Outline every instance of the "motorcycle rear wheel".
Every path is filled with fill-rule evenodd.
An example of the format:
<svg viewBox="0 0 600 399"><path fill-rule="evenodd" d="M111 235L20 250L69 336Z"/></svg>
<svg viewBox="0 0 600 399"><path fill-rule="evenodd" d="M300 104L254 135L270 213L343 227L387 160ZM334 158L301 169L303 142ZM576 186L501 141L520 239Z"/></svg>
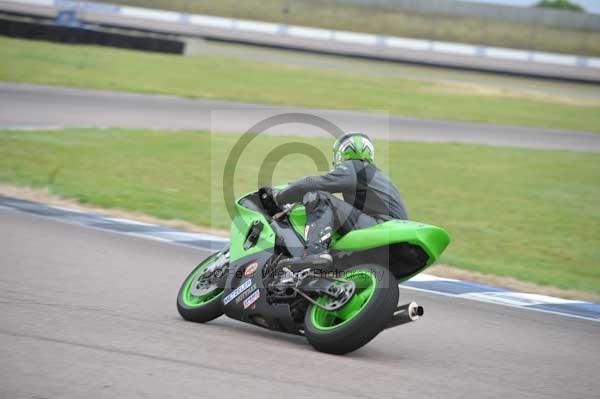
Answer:
<svg viewBox="0 0 600 399"><path fill-rule="evenodd" d="M192 284L197 283L199 275L207 268L217 262L222 261L221 257L225 256L227 250L224 250L211 255L199 264L188 276L185 280L179 291L177 299L177 308L179 313L185 320L195 322L204 323L219 317L224 313L221 301L223 290L218 288L202 296L195 296L192 292Z"/></svg>
<svg viewBox="0 0 600 399"><path fill-rule="evenodd" d="M399 291L397 281L387 268L377 265L361 265L350 268L344 272L344 279L353 281L356 285L355 293L348 303L336 311L327 311L315 305L309 306L304 319L305 335L311 345L318 351L335 354L343 354L351 352L365 345L379 334L390 321L397 306L399 295ZM325 295L316 299L318 303L323 304L330 300Z"/></svg>

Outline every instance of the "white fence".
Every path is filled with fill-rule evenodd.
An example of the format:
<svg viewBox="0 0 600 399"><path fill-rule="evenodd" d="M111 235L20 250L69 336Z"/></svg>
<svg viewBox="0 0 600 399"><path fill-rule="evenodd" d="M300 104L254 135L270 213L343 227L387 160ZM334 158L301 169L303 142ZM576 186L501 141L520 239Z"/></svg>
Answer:
<svg viewBox="0 0 600 399"><path fill-rule="evenodd" d="M584 69L600 70L600 58L504 48L471 45L460 43L416 39L333 30L219 17L107 4L64 0L1 0L0 5L9 3L52 8L56 11L73 10L84 15L91 14L119 17L134 21L144 21L150 23L175 24L181 28L171 33L184 33L186 27L198 27L208 29L218 29L229 32L238 32L246 37L257 35L263 38L272 37L302 40L314 49L321 45L326 51L334 51L334 45L351 45L353 50L362 48L370 50L365 55L380 54L384 56L388 50L395 50L399 54L418 51L431 54L450 55L459 60L457 64L467 67L476 60L488 60L487 65L498 65L499 70L509 67L507 60L521 66L521 73L528 66L539 65ZM600 80L600 76L594 71L592 77L585 79Z"/></svg>
<svg viewBox="0 0 600 399"><path fill-rule="evenodd" d="M469 17L491 20L500 20L535 25L541 25L577 29L600 30L600 15L566 10L559 10L550 8L526 7L519 7L499 4L479 3L456 0L338 0L340 4L356 5L364 7L372 7L410 12ZM532 0L530 4L534 4L539 0Z"/></svg>

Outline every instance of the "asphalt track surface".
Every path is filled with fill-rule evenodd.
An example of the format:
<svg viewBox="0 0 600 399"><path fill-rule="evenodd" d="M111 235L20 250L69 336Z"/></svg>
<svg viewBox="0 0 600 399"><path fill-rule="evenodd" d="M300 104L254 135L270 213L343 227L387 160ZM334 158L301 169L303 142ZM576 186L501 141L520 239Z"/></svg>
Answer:
<svg viewBox="0 0 600 399"><path fill-rule="evenodd" d="M280 334L222 317L205 325L186 322L179 318L174 302L181 281L206 253L195 249L82 227L12 210L0 210L0 392L1 398L219 397L341 397L548 398L594 398L600 388L597 371L600 360L600 323L401 289L401 301L416 300L425 307L425 316L415 323L385 331L367 346L343 358L315 352L303 337Z"/></svg>
<svg viewBox="0 0 600 399"><path fill-rule="evenodd" d="M284 113L304 113L317 116L332 122L345 131L364 131L377 138L427 142L452 142L543 149L555 149L596 152L600 151L600 134L596 133L446 121L427 120L382 114L310 109L242 103L229 101L190 99L171 96L149 95L24 84L0 83L0 128L25 128L108 127L180 130L210 130L218 132L242 133L266 118ZM321 128L298 123L290 123L269 128L268 133L312 136L327 135Z"/></svg>

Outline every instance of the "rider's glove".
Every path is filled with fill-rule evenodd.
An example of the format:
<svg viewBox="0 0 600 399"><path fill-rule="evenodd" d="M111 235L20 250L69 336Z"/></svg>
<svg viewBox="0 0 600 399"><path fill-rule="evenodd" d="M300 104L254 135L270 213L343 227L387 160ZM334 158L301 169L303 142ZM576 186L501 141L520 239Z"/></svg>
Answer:
<svg viewBox="0 0 600 399"><path fill-rule="evenodd" d="M259 195L261 203L266 211L271 216L281 211L281 210L277 203L275 199L275 194L274 190L270 187L263 187L259 189Z"/></svg>

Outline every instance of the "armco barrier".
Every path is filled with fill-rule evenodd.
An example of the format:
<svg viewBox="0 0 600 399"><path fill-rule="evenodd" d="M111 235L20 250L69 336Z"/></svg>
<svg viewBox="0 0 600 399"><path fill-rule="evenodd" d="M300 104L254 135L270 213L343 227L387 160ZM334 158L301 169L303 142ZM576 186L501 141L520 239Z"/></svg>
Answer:
<svg viewBox="0 0 600 399"><path fill-rule="evenodd" d="M444 66L467 69L580 81L600 82L600 58L481 46L458 43L404 38L297 26L183 13L117 5L60 0L0 0L0 10L30 15L51 16L62 10L72 10L76 12L79 20L90 23L182 35L206 37L214 39L305 50L326 53Z"/></svg>
<svg viewBox="0 0 600 399"><path fill-rule="evenodd" d="M340 5L354 5L364 7L375 7L379 9L396 10L412 13L446 15L458 17L468 17L486 20L504 21L566 28L600 30L600 15L567 10L541 7L521 7L503 4L499 0L494 3L479 3L471 1L453 0L338 0ZM534 4L538 1L530 0L529 4Z"/></svg>
<svg viewBox="0 0 600 399"><path fill-rule="evenodd" d="M74 44L93 44L121 48L177 54L182 54L184 50L184 42L173 38L157 37L153 35L140 35L117 32L113 30L91 29L87 27L44 23L37 23L12 19L0 18L0 34L11 37L33 39Z"/></svg>

